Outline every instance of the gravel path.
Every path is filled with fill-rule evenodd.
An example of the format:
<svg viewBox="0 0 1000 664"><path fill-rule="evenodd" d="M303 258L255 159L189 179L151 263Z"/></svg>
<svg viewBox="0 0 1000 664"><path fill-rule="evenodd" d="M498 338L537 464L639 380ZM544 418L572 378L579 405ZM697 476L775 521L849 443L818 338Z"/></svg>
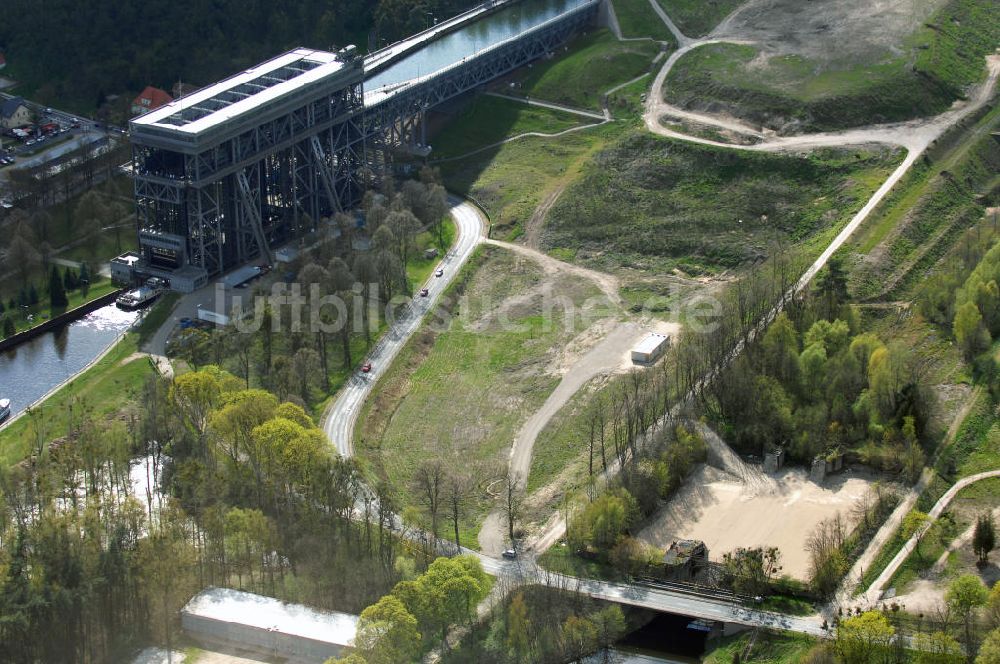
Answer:
<svg viewBox="0 0 1000 664"><path fill-rule="evenodd" d="M963 478L957 482L942 496L928 513L928 520L924 527L906 542L902 548L864 593L857 599L863 604L873 604L879 600L882 591L916 546L917 541L943 512L958 493L968 486L983 479L1000 477L1000 470L993 470L980 473Z"/></svg>

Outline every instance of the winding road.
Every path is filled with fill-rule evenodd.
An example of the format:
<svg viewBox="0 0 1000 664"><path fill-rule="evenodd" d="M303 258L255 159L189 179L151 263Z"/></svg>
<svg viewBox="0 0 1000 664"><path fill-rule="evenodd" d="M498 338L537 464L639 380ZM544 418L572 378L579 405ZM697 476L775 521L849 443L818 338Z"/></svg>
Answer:
<svg viewBox="0 0 1000 664"><path fill-rule="evenodd" d="M471 203L454 197L449 197L450 213L456 224L458 235L455 245L442 259L440 266L444 273L441 277L431 277L424 285L431 291L428 297L415 297L391 323L390 328L368 354L366 359L372 366L370 373L355 373L341 390L326 411L321 425L327 437L343 457L353 456L353 429L362 405L376 382L391 366L392 362L406 342L418 328L424 315L432 309L446 288L455 278L476 247L484 238L483 214Z"/></svg>

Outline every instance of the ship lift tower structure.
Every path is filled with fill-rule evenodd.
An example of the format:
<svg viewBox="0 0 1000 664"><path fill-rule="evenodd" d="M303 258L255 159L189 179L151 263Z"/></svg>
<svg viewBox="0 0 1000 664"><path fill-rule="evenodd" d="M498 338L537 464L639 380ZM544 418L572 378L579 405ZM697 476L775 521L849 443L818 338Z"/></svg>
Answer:
<svg viewBox="0 0 1000 664"><path fill-rule="evenodd" d="M273 247L315 229L321 218L352 208L360 199L366 179L371 172L363 127L363 59L349 46L335 53L300 48L279 56L134 119L130 124L140 253L137 267L142 273L169 278L173 289L188 292L205 284L209 278L258 257L270 263Z"/></svg>

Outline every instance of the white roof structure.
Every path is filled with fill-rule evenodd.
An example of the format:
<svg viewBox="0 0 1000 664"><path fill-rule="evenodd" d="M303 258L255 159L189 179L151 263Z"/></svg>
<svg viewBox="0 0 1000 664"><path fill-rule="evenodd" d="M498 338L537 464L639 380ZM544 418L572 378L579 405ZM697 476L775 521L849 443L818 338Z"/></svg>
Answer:
<svg viewBox="0 0 1000 664"><path fill-rule="evenodd" d="M632 353L653 354L667 341L667 336L659 333L651 333L632 349Z"/></svg>
<svg viewBox="0 0 1000 664"><path fill-rule="evenodd" d="M336 53L300 48L288 52L174 101L130 121L133 126L153 126L193 134L201 132L233 118L255 110L271 101L284 97L342 70L346 65Z"/></svg>
<svg viewBox="0 0 1000 664"><path fill-rule="evenodd" d="M332 644L339 646L352 646L357 630L358 617L344 613L320 611L303 605L286 603L280 600L247 592L224 588L209 588L194 596L183 609L182 613L220 622L237 624Z"/></svg>

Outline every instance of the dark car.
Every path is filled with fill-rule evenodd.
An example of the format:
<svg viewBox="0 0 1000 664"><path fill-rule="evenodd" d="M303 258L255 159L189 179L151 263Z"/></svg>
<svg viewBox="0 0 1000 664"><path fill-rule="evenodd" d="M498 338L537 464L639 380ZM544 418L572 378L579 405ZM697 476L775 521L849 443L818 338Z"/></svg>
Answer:
<svg viewBox="0 0 1000 664"><path fill-rule="evenodd" d="M367 362L362 365L361 370L364 373L369 373L372 369L372 364L369 362Z"/></svg>
<svg viewBox="0 0 1000 664"><path fill-rule="evenodd" d="M513 549L508 549L502 552L502 558L509 560L515 560L517 557L516 551Z"/></svg>
<svg viewBox="0 0 1000 664"><path fill-rule="evenodd" d="M427 288L422 288L419 293L421 297L427 297L429 293L429 289Z"/></svg>

